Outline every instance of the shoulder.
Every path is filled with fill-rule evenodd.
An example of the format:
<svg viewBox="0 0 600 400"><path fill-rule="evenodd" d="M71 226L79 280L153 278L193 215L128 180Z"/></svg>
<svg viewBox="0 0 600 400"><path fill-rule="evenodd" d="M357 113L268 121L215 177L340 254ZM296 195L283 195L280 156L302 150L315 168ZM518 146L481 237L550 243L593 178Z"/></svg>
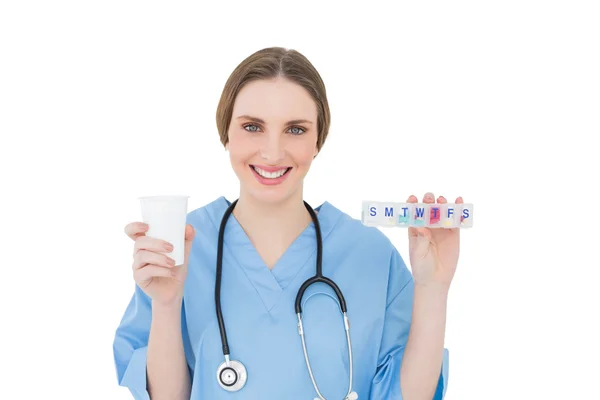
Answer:
<svg viewBox="0 0 600 400"><path fill-rule="evenodd" d="M336 221L332 225L328 242L323 246L329 246L330 250L335 252L335 259L344 261L345 266L353 270L353 277L359 277L361 282L370 282L374 285L382 285L387 287L387 295L390 300L412 281L412 275L399 251L387 235L378 228L364 225L360 219L351 216L340 210L330 213L336 215Z"/></svg>
<svg viewBox="0 0 600 400"><path fill-rule="evenodd" d="M324 210L333 221L328 221L330 225L329 240L340 245L348 251L364 253L374 256L377 259L383 258L388 260L392 257L393 253L397 253L396 248L390 239L379 228L364 225L361 220L352 216L336 207L332 203L325 202L322 207Z"/></svg>
<svg viewBox="0 0 600 400"><path fill-rule="evenodd" d="M331 225L331 233L335 235L340 235L351 236L358 241L365 242L371 247L377 250L390 250L394 248L393 244L387 236L380 230L376 227L367 226L363 224L361 220L354 217L345 212L328 202L325 202L320 208L330 221L326 221Z"/></svg>
<svg viewBox="0 0 600 400"><path fill-rule="evenodd" d="M199 207L194 209L187 214L187 223L192 225L197 232L203 232L212 233L216 230L218 232L222 216L229 205L229 203L225 197L221 196Z"/></svg>

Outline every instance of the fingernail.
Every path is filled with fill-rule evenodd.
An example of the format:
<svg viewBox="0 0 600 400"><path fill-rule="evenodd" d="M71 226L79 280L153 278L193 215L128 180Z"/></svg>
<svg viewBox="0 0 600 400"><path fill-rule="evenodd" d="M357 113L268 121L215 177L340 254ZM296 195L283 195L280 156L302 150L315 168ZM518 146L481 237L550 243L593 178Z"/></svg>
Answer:
<svg viewBox="0 0 600 400"><path fill-rule="evenodd" d="M167 257L167 261L169 265L174 266L175 264L175 260L169 257L168 259Z"/></svg>
<svg viewBox="0 0 600 400"><path fill-rule="evenodd" d="M173 246L171 244L167 243L165 243L164 246L165 250L169 251L170 253L173 249Z"/></svg>

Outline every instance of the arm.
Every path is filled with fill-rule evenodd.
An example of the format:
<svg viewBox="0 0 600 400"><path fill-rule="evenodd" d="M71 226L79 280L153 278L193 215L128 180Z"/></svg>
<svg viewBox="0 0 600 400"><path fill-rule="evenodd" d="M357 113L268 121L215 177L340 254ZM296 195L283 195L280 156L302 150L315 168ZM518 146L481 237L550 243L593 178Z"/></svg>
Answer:
<svg viewBox="0 0 600 400"><path fill-rule="evenodd" d="M411 274L397 250L393 249L390 259L390 269L388 281L387 300L384 318L384 325L378 359L378 367L371 386L370 399L375 400L440 400L444 398L447 386L448 352L443 347L443 339L438 342L439 348L426 348L433 341L431 337L439 337L440 331L433 335L429 324L440 324L440 319L436 317L430 320L432 308L441 307L429 297L429 293L416 287ZM424 394L429 397L413 397L412 387L419 384L424 378L426 389L432 387L434 391ZM437 364L438 358L443 360ZM421 378L421 373L427 377ZM414 312L416 319L412 319ZM403 362L406 356L408 361ZM421 347L426 347L424 352Z"/></svg>
<svg viewBox="0 0 600 400"><path fill-rule="evenodd" d="M444 350L444 336L445 330L448 289L439 287L424 287L416 284L414 291L412 322L401 369L402 394L405 400L430 400L434 398L443 360Z"/></svg>
<svg viewBox="0 0 600 400"><path fill-rule="evenodd" d="M191 381L183 345L181 317L182 313L182 299L170 306L159 306L153 305L152 312L152 322L150 330L147 355L147 387L152 400L190 399Z"/></svg>
<svg viewBox="0 0 600 400"><path fill-rule="evenodd" d="M187 329L184 310L185 306L183 301L170 310L160 307L152 308L152 300L135 284L135 292L126 310L116 331L113 346L113 350L118 382L120 386L128 388L135 400L150 400L149 389L153 391L152 400L164 398L175 399L182 395L189 400L189 386L192 382L186 359L193 366L194 362L187 333ZM182 391L171 397L164 397L163 390L170 390L170 387L158 386L163 383L170 386L174 375L181 381L174 385L180 388L173 391Z"/></svg>

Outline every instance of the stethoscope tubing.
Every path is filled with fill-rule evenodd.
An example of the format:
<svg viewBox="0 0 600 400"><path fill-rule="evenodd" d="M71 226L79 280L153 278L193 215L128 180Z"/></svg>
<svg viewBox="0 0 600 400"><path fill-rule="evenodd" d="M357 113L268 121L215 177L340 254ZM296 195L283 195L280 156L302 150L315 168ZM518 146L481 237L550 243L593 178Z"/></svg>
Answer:
<svg viewBox="0 0 600 400"><path fill-rule="evenodd" d="M320 399L325 400L325 398L320 392L311 368L305 341L305 335L302 320L302 312L301 301L306 290L314 283L323 283L329 286L335 292L338 299L343 316L349 355L349 369L350 375L348 392L345 398L348 398L352 391L353 373L353 362L352 347L349 330L350 328L349 318L347 316L347 307L346 302L341 290L335 282L327 277L323 276L322 269L323 249L321 228L316 214L310 205L304 200L304 204L310 215L315 226L317 246L317 255L315 275L305 281L301 286L298 291L295 302L295 310L298 320L298 330L301 337L303 350L306 363L312 383ZM218 241L215 287L215 304L218 323L221 338L223 355L225 356L225 365L230 366L230 353L220 300L221 290L224 237L226 224L236 205L239 199L236 199L226 210L221 221L219 232Z"/></svg>

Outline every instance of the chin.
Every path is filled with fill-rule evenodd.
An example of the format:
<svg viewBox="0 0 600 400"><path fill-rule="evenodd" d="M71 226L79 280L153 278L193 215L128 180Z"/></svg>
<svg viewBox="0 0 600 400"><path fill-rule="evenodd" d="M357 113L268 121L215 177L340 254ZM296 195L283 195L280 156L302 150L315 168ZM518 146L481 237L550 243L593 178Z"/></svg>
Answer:
<svg viewBox="0 0 600 400"><path fill-rule="evenodd" d="M257 201L267 203L274 204L283 202L294 196L294 194L298 192L300 184L297 180L298 178L297 170L294 166L286 173L284 179L279 183L274 184L257 175L255 171L246 171L244 178L245 185L242 189L249 195Z"/></svg>

